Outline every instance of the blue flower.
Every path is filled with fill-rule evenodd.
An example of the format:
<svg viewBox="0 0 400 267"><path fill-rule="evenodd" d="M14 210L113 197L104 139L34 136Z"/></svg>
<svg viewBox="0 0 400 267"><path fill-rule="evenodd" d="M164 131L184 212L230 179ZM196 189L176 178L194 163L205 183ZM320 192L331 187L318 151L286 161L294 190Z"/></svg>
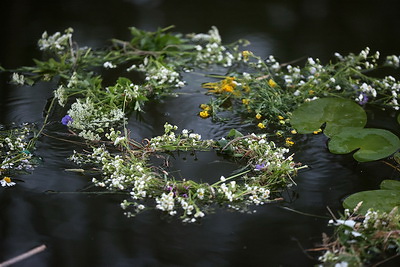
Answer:
<svg viewBox="0 0 400 267"><path fill-rule="evenodd" d="M73 118L71 116L67 115L66 115L62 118L61 123L64 125L68 125L68 124L73 122Z"/></svg>
<svg viewBox="0 0 400 267"><path fill-rule="evenodd" d="M361 92L361 93L357 99L359 104L361 105L365 105L368 101L368 97L366 93L365 92Z"/></svg>
<svg viewBox="0 0 400 267"><path fill-rule="evenodd" d="M258 171L259 171L266 167L265 163L260 163L262 164L256 164L255 166L255 170Z"/></svg>

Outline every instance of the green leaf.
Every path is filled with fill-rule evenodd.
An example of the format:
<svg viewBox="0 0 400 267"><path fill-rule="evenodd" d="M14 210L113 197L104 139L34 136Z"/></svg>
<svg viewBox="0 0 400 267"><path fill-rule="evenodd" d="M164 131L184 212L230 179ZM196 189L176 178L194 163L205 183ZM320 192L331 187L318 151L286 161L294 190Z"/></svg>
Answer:
<svg viewBox="0 0 400 267"><path fill-rule="evenodd" d="M392 180L385 180L381 182L380 187L381 189L386 190L396 190L400 191L400 181Z"/></svg>
<svg viewBox="0 0 400 267"><path fill-rule="evenodd" d="M396 152L393 156L394 160L399 164L400 164L400 153L398 152Z"/></svg>
<svg viewBox="0 0 400 267"><path fill-rule="evenodd" d="M396 152L400 147L400 141L398 137L389 131L381 129L369 128L355 128L351 129L345 129L332 137L328 144L329 151L335 154L346 154L358 149L358 151L354 153L353 157L360 162L366 162L385 158Z"/></svg>
<svg viewBox="0 0 400 267"><path fill-rule="evenodd" d="M396 206L400 206L400 190L372 190L370 191L364 191L353 194L346 198L343 203L344 208L348 208L349 210L353 210L359 202L363 201L363 202L357 213L364 214L371 208L385 212L389 212Z"/></svg>
<svg viewBox="0 0 400 267"><path fill-rule="evenodd" d="M243 135L242 133L235 129L231 129L228 134L227 137L232 137L233 139L235 138L242 137Z"/></svg>
<svg viewBox="0 0 400 267"><path fill-rule="evenodd" d="M336 98L323 98L305 103L298 107L293 113L290 122L292 126L296 129L298 133L305 134L314 132L321 128L325 122L326 126L324 130L325 135L330 137L336 134L346 127L362 128L366 125L367 117L365 112L362 107L357 104L352 100Z"/></svg>

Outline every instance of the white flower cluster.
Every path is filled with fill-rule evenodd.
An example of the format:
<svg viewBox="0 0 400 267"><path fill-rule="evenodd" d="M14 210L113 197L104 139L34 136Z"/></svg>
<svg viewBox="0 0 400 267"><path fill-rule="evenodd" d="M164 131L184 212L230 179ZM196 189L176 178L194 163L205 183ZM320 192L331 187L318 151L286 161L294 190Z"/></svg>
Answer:
<svg viewBox="0 0 400 267"><path fill-rule="evenodd" d="M46 51L46 50L58 52L58 53L62 52L67 49L70 41L72 37L73 30L74 29L70 28L66 30L64 34L59 33L61 32L57 32L49 37L48 33L46 31L42 34L42 38L38 41L38 45L40 49L41 50Z"/></svg>
<svg viewBox="0 0 400 267"><path fill-rule="evenodd" d="M214 25L207 34L197 34L193 36L189 36L193 42L198 44L195 47L196 51L195 64L198 64L199 66L213 64L221 64L225 67L230 67L235 60L241 60L242 57L240 53L235 57L232 53L228 51L226 47L221 44L221 37L218 30Z"/></svg>
<svg viewBox="0 0 400 267"><path fill-rule="evenodd" d="M157 202L156 208L160 210L168 212L171 215L175 215L176 213L175 209L174 211L175 206L175 202L174 193L172 192L167 193L169 194L163 193L160 198L156 198L156 204Z"/></svg>
<svg viewBox="0 0 400 267"><path fill-rule="evenodd" d="M280 70L281 69L281 65L280 64L275 58L273 55L270 55L265 61L268 66L274 71L276 72Z"/></svg>
<svg viewBox="0 0 400 267"><path fill-rule="evenodd" d="M107 61L103 63L103 67L107 69L112 69L117 67L116 65L111 62Z"/></svg>
<svg viewBox="0 0 400 267"><path fill-rule="evenodd" d="M227 51L226 47L217 43L208 43L204 45L200 45L200 44L195 47L197 51L196 57L195 59L195 63L201 65L206 64L204 65L214 64L216 63L221 64L225 67L229 67L232 66L233 62L236 60L240 60L240 54L237 54L239 58L235 58L235 57L231 52Z"/></svg>
<svg viewBox="0 0 400 267"><path fill-rule="evenodd" d="M33 169L34 165L32 162L32 154L28 150L28 135L30 131L27 125L23 125L23 126L19 128L15 128L8 130L6 135L0 135L0 173L5 170L14 171L18 171L23 170L28 171ZM3 132L0 133L3 134Z"/></svg>
<svg viewBox="0 0 400 267"><path fill-rule="evenodd" d="M60 106L64 107L68 99L68 96L67 96L65 87L62 85L61 85L55 90L54 91L54 97L58 99L58 102Z"/></svg>
<svg viewBox="0 0 400 267"><path fill-rule="evenodd" d="M250 202L256 205L264 205L266 201L268 201L270 197L270 190L266 188L258 186L252 186L245 184L246 189L250 194L249 198Z"/></svg>
<svg viewBox="0 0 400 267"><path fill-rule="evenodd" d="M180 88L184 86L185 82L180 79L180 75L177 71L168 68L162 65L152 64L150 60L146 57L143 62L143 63L138 66L137 65L133 65L126 70L129 71L135 70L143 72L146 74L145 80L158 86L163 85L172 86L170 87Z"/></svg>
<svg viewBox="0 0 400 267"><path fill-rule="evenodd" d="M224 181L226 180L224 176L221 176L220 180L223 182L220 186L218 190L218 192L224 194L225 198L229 201L231 202L235 200L236 199L235 194L236 189L237 189L236 185L236 181L230 181L230 183L228 183L228 186Z"/></svg>
<svg viewBox="0 0 400 267"><path fill-rule="evenodd" d="M392 55L386 57L386 60L385 64L389 66L391 66L397 68L400 66L400 56Z"/></svg>
<svg viewBox="0 0 400 267"><path fill-rule="evenodd" d="M268 169L273 170L278 169L282 169L283 166L286 165L294 170L294 164L292 156L286 157L285 154L289 152L288 148L281 147L277 147L274 142L268 140L266 134L256 135L253 133L250 138L245 139L246 144L251 151L257 151L257 162L254 164L263 164L264 166L263 170Z"/></svg>
<svg viewBox="0 0 400 267"><path fill-rule="evenodd" d="M92 182L97 186L105 188L112 191L117 190L129 190L132 199L141 199L147 196L147 190L149 181L154 178L152 172L146 167L146 163L141 159L134 157L127 158L120 155L115 155L111 154L103 147L93 148L93 152L85 157L77 153L76 153L70 159L79 164L90 162L100 165L104 179L100 180L92 177Z"/></svg>
<svg viewBox="0 0 400 267"><path fill-rule="evenodd" d="M362 83L359 89L360 89L362 93L363 92L374 97L374 99L377 95L377 92L375 88L374 88L370 85L366 83Z"/></svg>
<svg viewBox="0 0 400 267"><path fill-rule="evenodd" d="M192 36L189 35L190 38L191 36L191 40L195 42L207 42L220 44L222 40L217 27L216 26L212 26L208 33L209 34L199 33L201 34L196 34Z"/></svg>
<svg viewBox="0 0 400 267"><path fill-rule="evenodd" d="M23 74L13 73L12 76L11 83L18 85L24 85L25 83L25 76Z"/></svg>
<svg viewBox="0 0 400 267"><path fill-rule="evenodd" d="M183 87L186 84L180 78L180 76L178 72L169 69L164 66L159 67L161 68L151 68L147 70L146 77L146 81L150 81L155 83L159 85L170 85L174 87L179 88Z"/></svg>
<svg viewBox="0 0 400 267"><path fill-rule="evenodd" d="M125 136L121 136L121 132L119 131L115 131L114 128L111 128L109 133L107 133L105 134L106 138L107 138L113 142L114 146L117 146L121 144L127 144L128 142L128 138Z"/></svg>
<svg viewBox="0 0 400 267"><path fill-rule="evenodd" d="M144 95L143 88L141 86L131 83L128 88L125 88L124 92L126 95L127 99L131 100L134 99L136 99L135 100Z"/></svg>
<svg viewBox="0 0 400 267"><path fill-rule="evenodd" d="M79 136L91 140L100 140L99 134L105 130L102 128L107 128L111 127L115 123L119 122L125 118L124 112L120 109L113 109L110 111L104 112L101 108L97 106L92 102L90 98L86 98L85 100L77 99L75 103L72 104L70 109L68 112L69 116L74 120L67 126L80 130Z"/></svg>
<svg viewBox="0 0 400 267"><path fill-rule="evenodd" d="M71 76L68 80L66 87L62 84L60 84L58 88L55 90L54 91L54 97L58 99L58 102L60 106L64 107L67 102L68 98L68 96L67 92L69 89L73 89L81 85L81 84L85 84L85 82L79 80L78 75L76 72L73 72L73 73Z"/></svg>
<svg viewBox="0 0 400 267"><path fill-rule="evenodd" d="M183 129L181 134L175 134L175 132L179 127L172 125L168 123L165 123L164 128L164 134L160 136L153 137L149 142L150 146L153 150L164 150L166 146L174 146L178 150L187 150L185 151L196 149L202 150L210 148L214 144L214 140L202 140L200 134L194 133L189 133L189 130Z"/></svg>

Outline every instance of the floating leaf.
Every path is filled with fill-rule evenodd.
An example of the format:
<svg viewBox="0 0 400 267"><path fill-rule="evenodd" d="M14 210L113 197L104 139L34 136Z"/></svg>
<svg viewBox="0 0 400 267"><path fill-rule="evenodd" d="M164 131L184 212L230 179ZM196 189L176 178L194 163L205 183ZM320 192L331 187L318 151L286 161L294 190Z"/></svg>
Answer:
<svg viewBox="0 0 400 267"><path fill-rule="evenodd" d="M396 152L400 147L400 141L398 137L389 131L381 129L368 128L356 129L345 129L332 137L328 144L330 152L337 154L346 154L358 149L358 151L354 153L353 157L360 162L366 162L385 158Z"/></svg>
<svg viewBox="0 0 400 267"><path fill-rule="evenodd" d="M343 128L348 127L362 128L366 125L367 117L365 112L361 106L350 100L337 98L323 98L302 104L299 108L294 111L290 121L292 126L297 130L297 132L302 134L311 133L320 129L325 122L326 126L324 132L329 137L334 135L341 131Z"/></svg>
<svg viewBox="0 0 400 267"><path fill-rule="evenodd" d="M364 214L371 208L377 210L385 212L389 212L396 206L400 206L400 190L372 190L370 191L364 191L353 194L344 200L343 204L344 208L348 208L349 210L353 210L359 202L363 201L363 202L357 213Z"/></svg>
<svg viewBox="0 0 400 267"><path fill-rule="evenodd" d="M380 188L384 190L396 190L400 191L400 181L392 180L385 180L380 184Z"/></svg>
<svg viewBox="0 0 400 267"><path fill-rule="evenodd" d="M374 210L378 210L382 211L389 212L396 206L400 206L400 182L395 180L383 180L380 185L381 190L376 190L364 191L353 194L344 200L343 205L346 208L353 210L359 202L363 201L363 203L357 213L366 213L369 208L373 208Z"/></svg>

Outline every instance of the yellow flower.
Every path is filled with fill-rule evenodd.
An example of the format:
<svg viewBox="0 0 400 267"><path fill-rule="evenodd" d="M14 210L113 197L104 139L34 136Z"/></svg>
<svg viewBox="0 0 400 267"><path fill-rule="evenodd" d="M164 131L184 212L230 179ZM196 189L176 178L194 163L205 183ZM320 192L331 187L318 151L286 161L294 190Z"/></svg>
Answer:
<svg viewBox="0 0 400 267"><path fill-rule="evenodd" d="M222 91L228 92L232 93L234 90L234 86L233 86L230 84L224 84L221 88Z"/></svg>
<svg viewBox="0 0 400 267"><path fill-rule="evenodd" d="M242 99L242 103L245 105L248 105L250 102L250 100L248 99Z"/></svg>
<svg viewBox="0 0 400 267"><path fill-rule="evenodd" d="M294 128L291 132L293 134L297 134L297 132Z"/></svg>
<svg viewBox="0 0 400 267"><path fill-rule="evenodd" d="M227 92L235 94L240 94L234 91L236 87L237 83L235 81L235 77L226 77L225 79L219 82L215 82L205 83L201 86L204 88L208 88L211 89L207 92L214 93L219 93Z"/></svg>
<svg viewBox="0 0 400 267"><path fill-rule="evenodd" d="M259 113L257 113L255 117L257 118L255 119L261 119L262 117L263 116Z"/></svg>
<svg viewBox="0 0 400 267"><path fill-rule="evenodd" d="M260 121L260 124L259 122L257 126L261 129L263 129L267 127L262 123Z"/></svg>
<svg viewBox="0 0 400 267"><path fill-rule="evenodd" d="M254 54L250 51L246 50L241 52L243 53L242 54L244 61L248 61L249 60L249 56L251 56Z"/></svg>
<svg viewBox="0 0 400 267"><path fill-rule="evenodd" d="M285 140L287 146L291 146L295 144L295 142L291 140L291 137L286 138L286 142Z"/></svg>
<svg viewBox="0 0 400 267"><path fill-rule="evenodd" d="M209 112L207 111L209 110L204 110L200 112L199 115L201 118L206 118L210 116Z"/></svg>
<svg viewBox="0 0 400 267"><path fill-rule="evenodd" d="M319 130L313 131L313 134L318 134L322 132L322 129L317 129Z"/></svg>
<svg viewBox="0 0 400 267"><path fill-rule="evenodd" d="M280 116L278 116L279 121L280 120L284 120L284 117Z"/></svg>
<svg viewBox="0 0 400 267"><path fill-rule="evenodd" d="M275 86L276 88L277 84L273 79L269 79L268 83L270 87L274 88Z"/></svg>
<svg viewBox="0 0 400 267"><path fill-rule="evenodd" d="M313 90L309 90L309 94L312 95L316 92Z"/></svg>
<svg viewBox="0 0 400 267"><path fill-rule="evenodd" d="M211 107L209 105L205 104L201 104L200 107L201 109L206 110L211 110Z"/></svg>

